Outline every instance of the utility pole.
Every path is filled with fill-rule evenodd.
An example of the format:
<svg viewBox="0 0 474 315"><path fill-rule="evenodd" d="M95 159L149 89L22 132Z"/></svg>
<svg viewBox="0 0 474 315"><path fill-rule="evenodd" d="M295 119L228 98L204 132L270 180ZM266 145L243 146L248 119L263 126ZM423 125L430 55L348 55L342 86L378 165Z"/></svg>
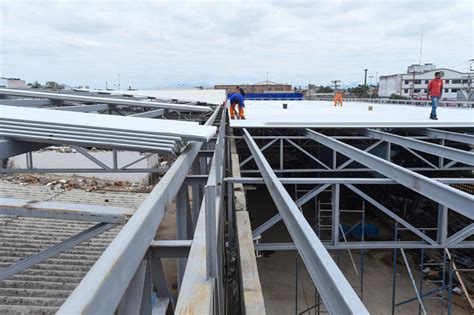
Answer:
<svg viewBox="0 0 474 315"><path fill-rule="evenodd" d="M269 72L266 72L266 80L268 84L268 78Z"/></svg>
<svg viewBox="0 0 474 315"><path fill-rule="evenodd" d="M367 73L368 69L364 69L365 73L364 78L364 86L368 85L367 84Z"/></svg>
<svg viewBox="0 0 474 315"><path fill-rule="evenodd" d="M467 101L470 101L471 99L471 93L473 80L474 74L473 76L474 68L474 59L470 59L469 62L470 65L469 70L467 85Z"/></svg>
<svg viewBox="0 0 474 315"><path fill-rule="evenodd" d="M334 80L330 81L334 84L334 93L336 93L338 87L338 83L342 81L340 80Z"/></svg>
<svg viewBox="0 0 474 315"><path fill-rule="evenodd" d="M371 92L372 85L372 81L373 75L370 75L369 78L369 98L372 98L372 90Z"/></svg>
<svg viewBox="0 0 474 315"><path fill-rule="evenodd" d="M118 73L118 90L122 89L120 87L120 73Z"/></svg>

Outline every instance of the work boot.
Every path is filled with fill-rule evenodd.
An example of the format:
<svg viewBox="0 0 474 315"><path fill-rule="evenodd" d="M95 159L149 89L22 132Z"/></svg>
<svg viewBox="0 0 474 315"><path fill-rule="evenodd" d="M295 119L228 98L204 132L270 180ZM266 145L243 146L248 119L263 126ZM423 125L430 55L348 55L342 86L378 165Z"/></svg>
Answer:
<svg viewBox="0 0 474 315"><path fill-rule="evenodd" d="M239 118L242 120L246 120L247 119L243 116Z"/></svg>
<svg viewBox="0 0 474 315"><path fill-rule="evenodd" d="M236 118L232 116L231 115L231 120L234 120Z"/></svg>

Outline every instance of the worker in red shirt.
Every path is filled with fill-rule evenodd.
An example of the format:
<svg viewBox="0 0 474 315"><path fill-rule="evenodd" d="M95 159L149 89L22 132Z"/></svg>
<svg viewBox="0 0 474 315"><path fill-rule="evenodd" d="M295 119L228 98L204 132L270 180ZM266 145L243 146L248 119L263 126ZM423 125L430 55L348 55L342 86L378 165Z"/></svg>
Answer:
<svg viewBox="0 0 474 315"><path fill-rule="evenodd" d="M434 120L438 120L436 112L436 109L443 92L443 82L441 79L441 73L439 72L435 72L435 79L431 80L428 85L428 94L431 98L432 104L432 108L430 116L430 119Z"/></svg>

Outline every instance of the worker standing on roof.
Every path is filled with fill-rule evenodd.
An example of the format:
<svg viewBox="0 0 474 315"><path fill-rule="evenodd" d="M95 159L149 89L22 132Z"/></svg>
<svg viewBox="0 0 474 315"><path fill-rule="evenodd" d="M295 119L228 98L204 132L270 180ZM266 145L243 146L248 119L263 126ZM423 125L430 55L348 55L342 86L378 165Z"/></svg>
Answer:
<svg viewBox="0 0 474 315"><path fill-rule="evenodd" d="M245 108L244 100L244 96L243 96L239 93L235 93L230 96L230 113L231 119L235 119L237 112L235 108L236 105L238 105L238 114L237 118L240 119L246 119L244 113L244 106Z"/></svg>
<svg viewBox="0 0 474 315"><path fill-rule="evenodd" d="M431 80L428 85L427 90L428 88L428 94L431 98L432 105L432 109L430 115L430 119L434 120L438 120L436 112L436 109L443 92L443 82L441 78L441 72L436 71L438 72L435 72L435 79Z"/></svg>
<svg viewBox="0 0 474 315"><path fill-rule="evenodd" d="M336 105L340 104L338 105L342 106L342 95L343 93L339 91L336 90L335 92L334 99L334 106L338 106Z"/></svg>

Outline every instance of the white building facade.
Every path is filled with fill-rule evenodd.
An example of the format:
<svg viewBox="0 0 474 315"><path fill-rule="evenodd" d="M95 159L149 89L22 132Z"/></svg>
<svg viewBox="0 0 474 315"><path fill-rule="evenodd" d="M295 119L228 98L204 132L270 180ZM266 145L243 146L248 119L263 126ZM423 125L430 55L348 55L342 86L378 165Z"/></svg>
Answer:
<svg viewBox="0 0 474 315"><path fill-rule="evenodd" d="M24 88L26 87L26 83L25 81L18 78L10 78L0 77L0 87L11 88Z"/></svg>
<svg viewBox="0 0 474 315"><path fill-rule="evenodd" d="M455 70L444 68L435 68L435 66L431 64L427 64L422 66L418 65L413 65L408 68L409 73L381 76L379 79L379 97L389 97L393 94L399 95L405 97L411 98L413 93L414 99L424 99L428 98L427 93L427 86L430 80L434 79L434 75L436 71L444 72L444 76L442 77L444 88L442 99L457 99L458 91L468 88L468 76L473 74L460 72Z"/></svg>

